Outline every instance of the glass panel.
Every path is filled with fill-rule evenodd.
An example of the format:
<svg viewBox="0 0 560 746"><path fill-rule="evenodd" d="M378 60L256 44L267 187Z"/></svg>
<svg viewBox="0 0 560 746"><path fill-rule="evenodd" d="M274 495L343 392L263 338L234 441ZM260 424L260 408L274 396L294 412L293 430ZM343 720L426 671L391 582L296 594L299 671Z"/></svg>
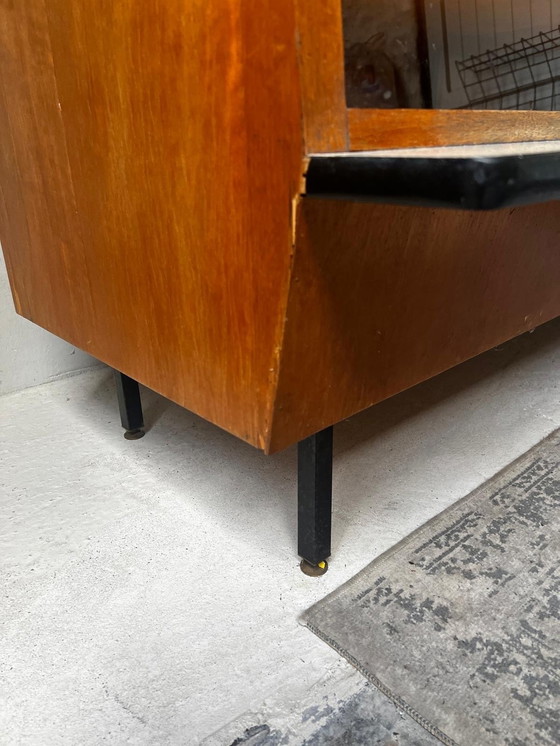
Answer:
<svg viewBox="0 0 560 746"><path fill-rule="evenodd" d="M346 93L348 107L373 108L443 108L560 110L560 0L343 0L346 66Z"/></svg>

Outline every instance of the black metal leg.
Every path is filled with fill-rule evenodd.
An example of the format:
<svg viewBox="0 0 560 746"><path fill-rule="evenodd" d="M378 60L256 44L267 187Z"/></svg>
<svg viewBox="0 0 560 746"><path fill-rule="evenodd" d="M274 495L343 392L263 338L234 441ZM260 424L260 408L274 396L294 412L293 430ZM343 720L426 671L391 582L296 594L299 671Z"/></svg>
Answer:
<svg viewBox="0 0 560 746"><path fill-rule="evenodd" d="M126 430L124 437L131 440L143 437L145 433L143 429L144 425L142 407L139 386L137 382L133 379L120 372L115 370L115 377L118 401L122 426Z"/></svg>
<svg viewBox="0 0 560 746"><path fill-rule="evenodd" d="M333 430L334 428L330 427L298 443L298 554L303 557L302 570L308 574L322 574L326 569L326 559L330 556L331 550Z"/></svg>

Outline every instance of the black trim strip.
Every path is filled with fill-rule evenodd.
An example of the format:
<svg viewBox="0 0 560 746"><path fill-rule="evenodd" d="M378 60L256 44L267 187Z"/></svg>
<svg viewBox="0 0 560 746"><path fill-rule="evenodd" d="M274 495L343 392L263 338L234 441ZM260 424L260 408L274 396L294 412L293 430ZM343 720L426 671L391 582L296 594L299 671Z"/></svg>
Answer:
<svg viewBox="0 0 560 746"><path fill-rule="evenodd" d="M388 204L469 210L490 210L560 200L560 152L499 156L485 158L477 157L441 158L356 156L351 153L333 156L311 156L306 181L306 197L350 201L364 201Z"/></svg>

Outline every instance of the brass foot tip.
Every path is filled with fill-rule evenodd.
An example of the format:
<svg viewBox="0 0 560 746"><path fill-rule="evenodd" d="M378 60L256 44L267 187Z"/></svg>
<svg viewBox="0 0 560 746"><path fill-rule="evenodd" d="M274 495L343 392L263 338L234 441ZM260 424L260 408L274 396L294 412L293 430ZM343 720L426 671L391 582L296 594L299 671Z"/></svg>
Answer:
<svg viewBox="0 0 560 746"><path fill-rule="evenodd" d="M314 577L322 576L326 573L328 569L328 565L327 561L322 561L316 564L317 565L311 563L304 559L302 559L300 564L300 568L303 573L309 576Z"/></svg>

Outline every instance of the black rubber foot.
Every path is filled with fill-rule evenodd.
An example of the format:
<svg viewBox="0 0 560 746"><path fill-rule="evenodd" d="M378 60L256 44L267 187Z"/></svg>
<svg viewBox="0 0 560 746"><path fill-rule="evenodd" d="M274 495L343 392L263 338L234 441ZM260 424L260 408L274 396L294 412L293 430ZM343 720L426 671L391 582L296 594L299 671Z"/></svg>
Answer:
<svg viewBox="0 0 560 746"><path fill-rule="evenodd" d="M145 431L141 429L136 429L134 430L129 430L125 431L124 436L125 439L130 440L136 440L141 438L145 436Z"/></svg>
<svg viewBox="0 0 560 746"><path fill-rule="evenodd" d="M300 568L304 574L312 577L316 577L324 575L328 569L328 564L325 560L316 565L310 563L306 560L302 559L300 564Z"/></svg>

